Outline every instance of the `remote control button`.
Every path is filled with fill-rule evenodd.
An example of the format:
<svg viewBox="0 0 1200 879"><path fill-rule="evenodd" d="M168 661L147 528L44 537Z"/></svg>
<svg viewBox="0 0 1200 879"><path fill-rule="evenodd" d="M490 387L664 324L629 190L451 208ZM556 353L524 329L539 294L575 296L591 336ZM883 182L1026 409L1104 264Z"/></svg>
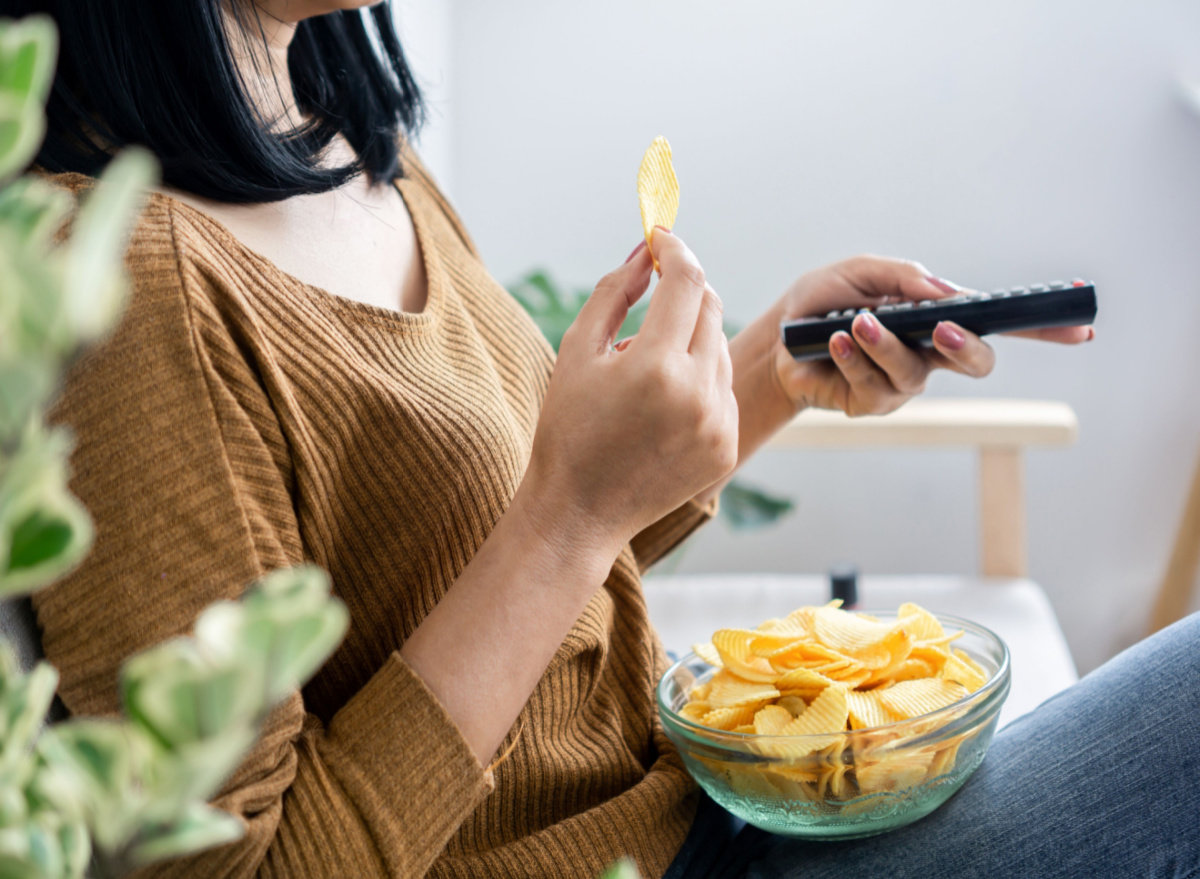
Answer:
<svg viewBox="0 0 1200 879"><path fill-rule="evenodd" d="M861 314L866 313L868 314L872 312L872 309L868 307L859 308L857 313Z"/></svg>
<svg viewBox="0 0 1200 879"><path fill-rule="evenodd" d="M1052 281L1049 285L1049 289L1054 290L1058 290L1063 289L1067 286L1064 282L1060 281Z"/></svg>
<svg viewBox="0 0 1200 879"><path fill-rule="evenodd" d="M904 301L906 302L897 303L894 307L896 311L908 310L913 308L913 303L910 301Z"/></svg>
<svg viewBox="0 0 1200 879"><path fill-rule="evenodd" d="M877 314L886 314L891 313L897 310L898 306L891 304L886 304L877 308L876 311Z"/></svg>
<svg viewBox="0 0 1200 879"><path fill-rule="evenodd" d="M1031 293L1041 293L1048 292L1048 287L1043 284L1031 284L1029 289Z"/></svg>
<svg viewBox="0 0 1200 879"><path fill-rule="evenodd" d="M993 299L1009 298L1012 295L1009 291L1001 289L994 292L991 295Z"/></svg>
<svg viewBox="0 0 1200 879"><path fill-rule="evenodd" d="M1026 288L1021 286L1011 288L1011 295L1016 296L1027 295L1030 291Z"/></svg>
<svg viewBox="0 0 1200 879"><path fill-rule="evenodd" d="M828 312L824 319L834 319L839 317L841 313L839 309Z"/></svg>
<svg viewBox="0 0 1200 879"><path fill-rule="evenodd" d="M992 298L990 294L985 292L981 292L973 294L970 298L975 301L987 301Z"/></svg>
<svg viewBox="0 0 1200 879"><path fill-rule="evenodd" d="M1077 278L1072 280L1071 287L1082 287L1087 286L1087 282L1081 278Z"/></svg>
<svg viewBox="0 0 1200 879"><path fill-rule="evenodd" d="M856 309L850 308L842 311L842 318L850 318L854 317L857 313Z"/></svg>
<svg viewBox="0 0 1200 879"><path fill-rule="evenodd" d="M952 297L935 301L937 305L954 305L963 303L969 300L969 296L965 294L959 294Z"/></svg>
<svg viewBox="0 0 1200 879"><path fill-rule="evenodd" d="M934 300L923 300L916 304L920 308L925 308L932 307L936 304Z"/></svg>

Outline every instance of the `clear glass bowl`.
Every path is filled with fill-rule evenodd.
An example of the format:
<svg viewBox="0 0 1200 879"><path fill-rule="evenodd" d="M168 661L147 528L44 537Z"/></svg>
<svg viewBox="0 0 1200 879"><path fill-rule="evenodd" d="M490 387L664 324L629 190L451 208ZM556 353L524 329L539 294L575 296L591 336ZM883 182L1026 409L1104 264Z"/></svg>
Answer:
<svg viewBox="0 0 1200 879"><path fill-rule="evenodd" d="M712 730L678 715L692 687L707 680L716 670L692 653L667 670L657 689L658 708L667 734L680 753L690 774L715 801L743 820L771 833L814 839L846 839L877 835L921 819L946 801L980 765L991 742L1002 705L1010 689L1009 649L997 635L982 626L950 616L936 615L946 629L965 632L953 645L975 659L989 676L984 687L944 709L882 727L821 736L764 736ZM883 622L896 619L896 613L868 611Z"/></svg>

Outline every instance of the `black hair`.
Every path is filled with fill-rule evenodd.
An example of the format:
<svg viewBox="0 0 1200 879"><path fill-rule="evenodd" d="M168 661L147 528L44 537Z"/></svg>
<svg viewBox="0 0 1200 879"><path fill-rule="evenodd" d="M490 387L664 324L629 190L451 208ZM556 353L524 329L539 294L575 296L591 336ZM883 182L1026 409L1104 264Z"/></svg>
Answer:
<svg viewBox="0 0 1200 879"><path fill-rule="evenodd" d="M281 132L256 109L235 64L231 43L240 29L247 40L265 40L251 0L0 0L0 17L48 12L61 33L59 63L47 109L48 131L35 162L50 172L73 171L95 176L125 144L142 144L158 156L166 184L207 198L232 203L268 202L336 188L363 171L375 182L388 182L401 174L398 144L401 131L413 135L423 119L422 98L404 57L387 2L362 10L332 12L300 21L288 51L288 66L297 107L308 119L302 126ZM353 164L330 168L320 166L322 152L339 132L358 154ZM231 13L238 28L228 28Z"/></svg>

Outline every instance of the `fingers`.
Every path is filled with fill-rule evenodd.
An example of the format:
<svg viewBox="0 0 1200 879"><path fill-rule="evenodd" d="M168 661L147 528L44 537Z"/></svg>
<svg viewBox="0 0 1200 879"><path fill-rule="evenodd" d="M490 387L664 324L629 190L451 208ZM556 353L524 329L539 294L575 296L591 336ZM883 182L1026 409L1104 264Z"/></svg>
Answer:
<svg viewBox="0 0 1200 879"><path fill-rule="evenodd" d="M833 401L833 406L843 410L849 415L883 414L897 408L910 396L897 390L885 372L861 350L849 334L841 330L830 339L830 348L833 360L844 381L835 383L832 389L839 398Z"/></svg>
<svg viewBox="0 0 1200 879"><path fill-rule="evenodd" d="M602 278L568 330L566 335L582 338L589 349L595 352L606 351L619 330L630 308L638 301L648 288L651 271L651 259L646 247L639 247L627 260L624 265Z"/></svg>
<svg viewBox="0 0 1200 879"><path fill-rule="evenodd" d="M659 264L661 277L647 310L646 318L639 332L639 337L649 345L685 350L690 344L704 300L706 285L704 271L696 257L679 238L659 227L655 227L650 245Z"/></svg>
<svg viewBox="0 0 1200 879"><path fill-rule="evenodd" d="M902 394L911 396L922 392L931 367L926 358L902 342L896 335L884 328L873 314L863 313L856 317L851 326L853 336L867 355L885 374L893 387Z"/></svg>
<svg viewBox="0 0 1200 879"><path fill-rule="evenodd" d="M951 321L942 321L935 328L932 339L935 348L946 360L946 367L972 377L983 377L991 373L995 363L995 351L977 336Z"/></svg>
<svg viewBox="0 0 1200 879"><path fill-rule="evenodd" d="M689 353L698 358L715 366L721 351L722 343L725 338L723 328L723 305L720 299L710 286L706 285L703 293L700 311L689 345Z"/></svg>
<svg viewBox="0 0 1200 879"><path fill-rule="evenodd" d="M1090 326L1074 326L1072 327L1057 327L1034 330L1014 332L1007 335L1063 344L1078 344L1092 341L1095 337L1095 328Z"/></svg>
<svg viewBox="0 0 1200 879"><path fill-rule="evenodd" d="M962 288L951 282L934 277L923 265L914 261L870 255L862 255L845 261L838 265L838 270L853 287L871 299L884 298L915 301L948 297L961 292Z"/></svg>

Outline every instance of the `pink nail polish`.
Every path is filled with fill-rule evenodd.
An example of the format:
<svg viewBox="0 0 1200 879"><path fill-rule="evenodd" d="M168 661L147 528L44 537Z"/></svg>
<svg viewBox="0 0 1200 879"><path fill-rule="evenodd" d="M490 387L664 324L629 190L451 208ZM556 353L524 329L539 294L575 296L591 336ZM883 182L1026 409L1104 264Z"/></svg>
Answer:
<svg viewBox="0 0 1200 879"><path fill-rule="evenodd" d="M832 338L831 343L835 354L842 359L848 359L852 353L852 349L850 341L844 332L838 332Z"/></svg>
<svg viewBox="0 0 1200 879"><path fill-rule="evenodd" d="M943 279L932 276L926 276L925 280L933 286L944 293L952 295L961 292L962 288L958 285Z"/></svg>
<svg viewBox="0 0 1200 879"><path fill-rule="evenodd" d="M946 322L940 322L935 329L934 334L938 342L948 349L956 351L961 349L965 344L966 339L964 334L956 327Z"/></svg>
<svg viewBox="0 0 1200 879"><path fill-rule="evenodd" d="M881 338L881 326L877 319L872 315L868 313L863 313L856 320L859 328L859 332L870 345L874 345L878 344Z"/></svg>
<svg viewBox="0 0 1200 879"><path fill-rule="evenodd" d="M646 246L646 242L643 238L628 256L624 262L626 264L639 254L642 249Z"/></svg>

